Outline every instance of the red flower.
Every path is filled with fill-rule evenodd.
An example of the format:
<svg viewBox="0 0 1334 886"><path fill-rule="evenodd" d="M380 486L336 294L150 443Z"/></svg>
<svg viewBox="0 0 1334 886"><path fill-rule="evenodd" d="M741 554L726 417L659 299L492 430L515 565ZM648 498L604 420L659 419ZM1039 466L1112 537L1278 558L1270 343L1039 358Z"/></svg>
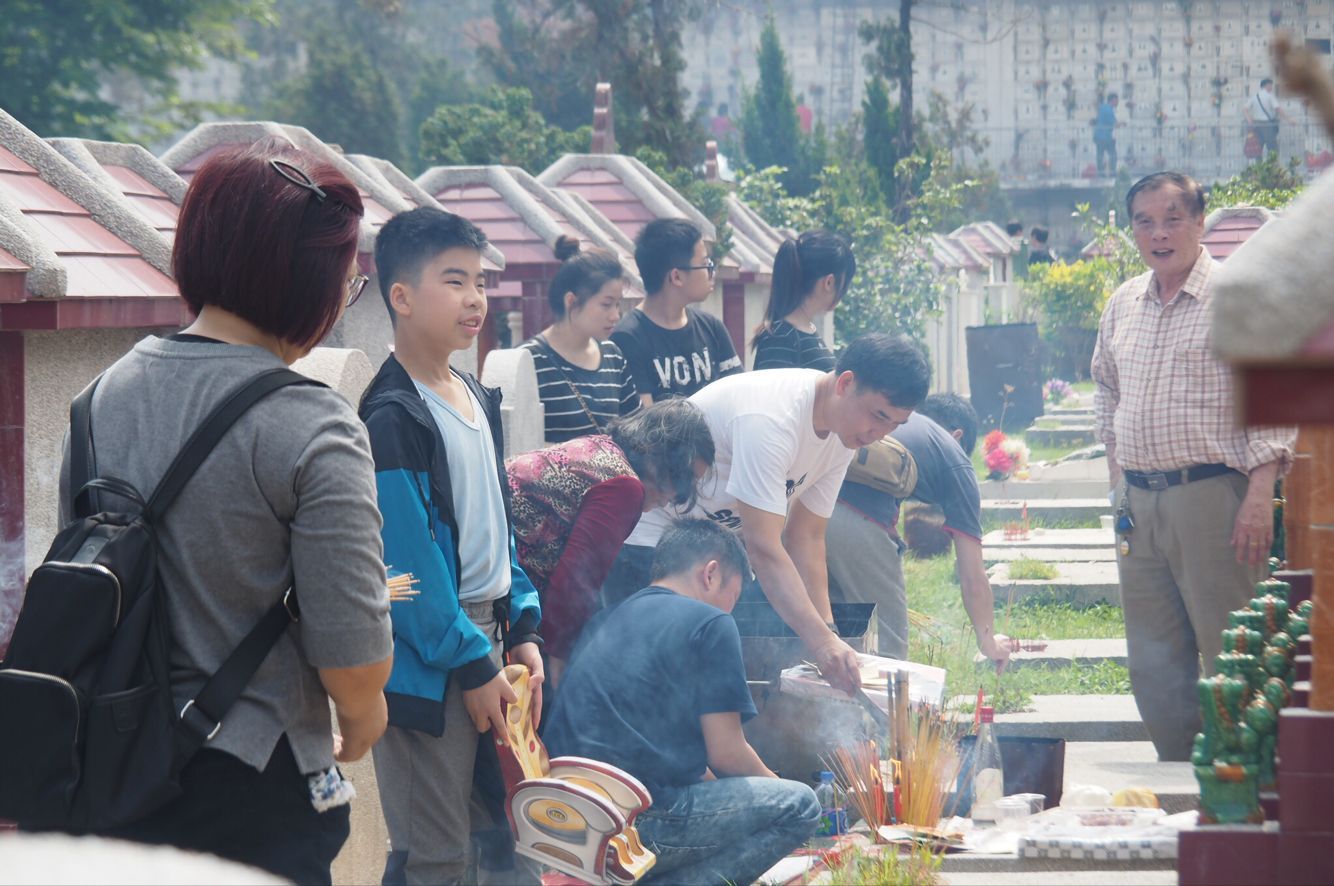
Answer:
<svg viewBox="0 0 1334 886"><path fill-rule="evenodd" d="M1006 437L1001 430L997 429L990 432L984 437L984 452L989 453L1000 448L1006 439Z"/></svg>
<svg viewBox="0 0 1334 886"><path fill-rule="evenodd" d="M1006 477L1013 472L1015 466L1012 457L1002 449L998 447L987 452L985 458L985 463L993 477L1000 478Z"/></svg>

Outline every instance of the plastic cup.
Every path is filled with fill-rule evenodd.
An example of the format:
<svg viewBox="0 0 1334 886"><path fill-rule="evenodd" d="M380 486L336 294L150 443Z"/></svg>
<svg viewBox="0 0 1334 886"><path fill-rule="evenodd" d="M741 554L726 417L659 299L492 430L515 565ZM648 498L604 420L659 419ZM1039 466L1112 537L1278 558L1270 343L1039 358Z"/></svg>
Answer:
<svg viewBox="0 0 1334 886"><path fill-rule="evenodd" d="M1045 810L1045 795L1038 793L1021 793L1013 795L1014 798L1027 801L1029 805L1030 814L1038 814Z"/></svg>

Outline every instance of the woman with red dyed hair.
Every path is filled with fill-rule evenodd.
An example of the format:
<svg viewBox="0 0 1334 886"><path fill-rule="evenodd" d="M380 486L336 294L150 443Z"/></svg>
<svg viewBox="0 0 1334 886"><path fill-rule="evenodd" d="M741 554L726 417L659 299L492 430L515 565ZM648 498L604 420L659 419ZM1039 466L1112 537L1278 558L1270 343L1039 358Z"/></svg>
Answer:
<svg viewBox="0 0 1334 886"><path fill-rule="evenodd" d="M227 431L156 527L161 588L171 635L171 686L176 708L180 712L267 611L292 587L300 598L300 618L289 625L208 740L181 772L183 794L143 819L107 832L111 836L208 852L302 883L330 883L330 865L349 833L349 789L334 764L361 758L386 728L384 685L390 670L391 632L371 455L365 429L348 401L323 385L285 386L260 400ZM198 319L179 334L144 339L103 374L91 404L96 476L120 478L144 494L154 488L188 437L217 405L261 373L289 365L319 343L366 284L354 265L363 206L355 186L337 169L278 141L212 156L197 172L183 201L173 256L175 280ZM62 512L70 504L68 451L62 471ZM340 737L330 727L330 699L337 715Z"/></svg>

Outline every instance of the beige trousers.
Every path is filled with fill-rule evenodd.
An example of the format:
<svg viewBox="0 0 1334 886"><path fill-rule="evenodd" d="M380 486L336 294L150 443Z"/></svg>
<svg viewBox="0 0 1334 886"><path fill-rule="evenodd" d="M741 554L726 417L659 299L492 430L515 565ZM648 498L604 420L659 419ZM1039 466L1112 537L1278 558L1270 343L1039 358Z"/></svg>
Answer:
<svg viewBox="0 0 1334 886"><path fill-rule="evenodd" d="M1230 541L1234 523L1249 482L1242 474L1230 473L1157 491L1124 486L1135 526L1129 537L1130 554L1117 556L1126 629L1130 677L1137 706L1161 760L1188 761L1201 721L1196 686L1201 674L1201 656L1205 676L1215 673L1215 656L1222 651L1221 631L1227 627L1229 612L1246 606L1265 568L1237 564Z"/></svg>

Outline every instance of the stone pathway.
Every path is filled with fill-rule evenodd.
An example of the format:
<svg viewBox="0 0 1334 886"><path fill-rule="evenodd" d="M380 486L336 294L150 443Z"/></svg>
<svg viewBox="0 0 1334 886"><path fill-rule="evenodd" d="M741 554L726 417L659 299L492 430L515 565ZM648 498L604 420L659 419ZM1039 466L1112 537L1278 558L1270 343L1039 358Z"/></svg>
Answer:
<svg viewBox="0 0 1334 886"><path fill-rule="evenodd" d="M1115 551L1109 547L1061 548L1030 548L1014 546L984 548L983 558L987 566L1019 559L1036 559L1054 563L1101 562L1114 563L1116 559Z"/></svg>
<svg viewBox="0 0 1334 886"><path fill-rule="evenodd" d="M1005 520L1021 520L1025 509L1029 518L1050 522L1060 521L1071 522L1082 522L1099 519L1103 515L1111 515L1109 500L1105 496L1100 498L1066 498L1023 500L982 500L981 511L984 518L991 516Z"/></svg>
<svg viewBox="0 0 1334 886"><path fill-rule="evenodd" d="M1005 549L1027 549L1032 550L1054 548L1060 549L1113 548L1115 544L1115 534L1109 529L1082 528L1078 529L1055 529L1031 528L1026 539L1006 539L1004 530L999 529L985 534L982 540L984 548Z"/></svg>
<svg viewBox="0 0 1334 886"><path fill-rule="evenodd" d="M1003 481L987 480L978 482L983 500L1040 500L1074 498L1106 498L1107 486L1105 479L1034 480L1022 481L1012 479Z"/></svg>
<svg viewBox="0 0 1334 886"><path fill-rule="evenodd" d="M1010 563L998 563L988 570L992 589L997 601L1015 600L1036 597L1082 606L1104 603L1120 605L1119 584L1115 562L1056 562L1049 564L1057 570L1057 577L1050 580L1009 578Z"/></svg>
<svg viewBox="0 0 1334 886"><path fill-rule="evenodd" d="M1122 639L1080 639L1044 641L1047 648L1040 651L1020 651L1011 655L1006 669L1038 667L1056 668L1112 662L1124 666L1127 662L1126 640ZM974 662L981 668L994 669L990 660L978 652Z"/></svg>

